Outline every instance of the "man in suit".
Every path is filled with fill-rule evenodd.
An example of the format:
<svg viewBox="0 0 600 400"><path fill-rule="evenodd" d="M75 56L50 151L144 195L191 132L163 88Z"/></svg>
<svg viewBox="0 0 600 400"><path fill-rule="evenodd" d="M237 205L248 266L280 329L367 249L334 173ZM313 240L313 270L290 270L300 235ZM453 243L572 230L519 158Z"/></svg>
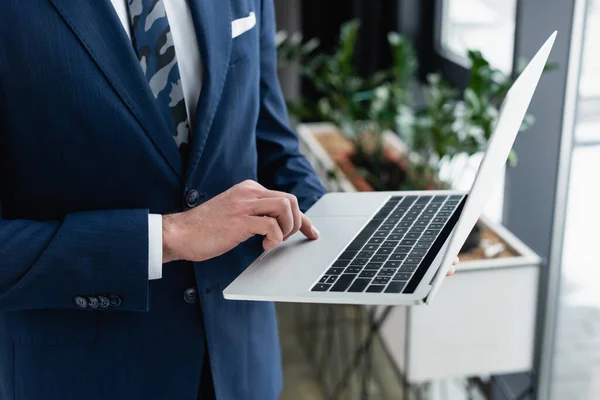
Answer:
<svg viewBox="0 0 600 400"><path fill-rule="evenodd" d="M85 399L276 399L282 386L277 328L273 303L224 301L221 291L262 252L299 230L313 240L319 235L301 211L308 209L325 191L298 147L297 138L290 129L277 79L273 0L3 0L0 4L0 308L0 400Z"/></svg>
<svg viewBox="0 0 600 400"><path fill-rule="evenodd" d="M318 239L318 232L303 213L325 192L309 163L299 152L297 138L290 129L277 79L273 0L1 0L0 11L0 400L87 399L218 399L265 400L278 398L282 384L277 328L273 303L225 301L221 291L262 252L300 230L309 239Z"/></svg>

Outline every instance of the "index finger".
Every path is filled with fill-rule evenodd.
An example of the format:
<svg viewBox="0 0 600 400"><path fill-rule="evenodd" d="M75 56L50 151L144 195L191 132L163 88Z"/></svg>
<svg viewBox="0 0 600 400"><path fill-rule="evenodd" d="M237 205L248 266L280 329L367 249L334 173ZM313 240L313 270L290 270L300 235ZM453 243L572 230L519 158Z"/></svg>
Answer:
<svg viewBox="0 0 600 400"><path fill-rule="evenodd" d="M312 240L314 240L318 239L320 234L318 230L314 226L308 217L303 213L301 214L302 224L300 230L306 237Z"/></svg>

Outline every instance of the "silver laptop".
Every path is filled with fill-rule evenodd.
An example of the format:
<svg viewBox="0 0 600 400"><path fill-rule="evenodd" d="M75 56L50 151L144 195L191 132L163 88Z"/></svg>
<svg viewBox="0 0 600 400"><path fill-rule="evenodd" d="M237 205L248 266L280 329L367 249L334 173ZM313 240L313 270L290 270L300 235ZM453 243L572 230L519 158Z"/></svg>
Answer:
<svg viewBox="0 0 600 400"><path fill-rule="evenodd" d="M299 233L269 252L264 253L223 291L225 299L238 300L384 305L419 305L431 302L470 232L473 228L500 177L556 38L556 31L542 47L510 89L501 108L500 115L470 192L442 191L376 192L362 193L330 193L321 198L307 213L321 234L319 241L309 241Z"/></svg>

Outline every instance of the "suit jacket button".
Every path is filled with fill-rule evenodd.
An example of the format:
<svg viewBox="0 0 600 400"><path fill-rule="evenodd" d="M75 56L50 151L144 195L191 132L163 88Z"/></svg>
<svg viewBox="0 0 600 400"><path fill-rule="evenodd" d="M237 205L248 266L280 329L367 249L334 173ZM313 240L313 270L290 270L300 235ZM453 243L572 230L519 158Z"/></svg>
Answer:
<svg viewBox="0 0 600 400"><path fill-rule="evenodd" d="M187 193L186 198L186 205L191 208L195 207L200 197L200 195L198 191L194 189L192 189Z"/></svg>
<svg viewBox="0 0 600 400"><path fill-rule="evenodd" d="M74 301L77 306L82 309L84 309L88 307L88 301L84 297L78 296L74 298Z"/></svg>
<svg viewBox="0 0 600 400"><path fill-rule="evenodd" d="M184 301L189 304L192 304L196 303L197 299L197 292L195 288L189 288L184 291Z"/></svg>
<svg viewBox="0 0 600 400"><path fill-rule="evenodd" d="M97 297L88 297L88 304L89 308L95 309L98 308L99 304L99 301Z"/></svg>
<svg viewBox="0 0 600 400"><path fill-rule="evenodd" d="M121 304L121 299L119 296L115 295L110 295L109 297L108 295L109 302L111 307L119 307Z"/></svg>
<svg viewBox="0 0 600 400"><path fill-rule="evenodd" d="M104 296L97 296L100 308L108 308L110 304L110 301Z"/></svg>

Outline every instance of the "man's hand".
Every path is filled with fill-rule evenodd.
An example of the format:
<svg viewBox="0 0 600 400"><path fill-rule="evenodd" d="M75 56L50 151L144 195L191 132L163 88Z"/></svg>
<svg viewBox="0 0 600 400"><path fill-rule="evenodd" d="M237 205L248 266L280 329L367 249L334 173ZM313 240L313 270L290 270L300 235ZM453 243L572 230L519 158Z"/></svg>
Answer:
<svg viewBox="0 0 600 400"><path fill-rule="evenodd" d="M455 272L455 268L459 263L459 259L460 258L456 257L450 269L447 274L447 276L450 276L454 274Z"/></svg>
<svg viewBox="0 0 600 400"><path fill-rule="evenodd" d="M200 206L185 212L163 216L163 263L177 260L198 261L208 260L223 254L255 235L264 235L263 246L264 250L270 250L300 230L308 238L313 240L319 238L319 233L308 218L300 211L296 197L290 194L268 190L256 182L248 180L235 186Z"/></svg>

